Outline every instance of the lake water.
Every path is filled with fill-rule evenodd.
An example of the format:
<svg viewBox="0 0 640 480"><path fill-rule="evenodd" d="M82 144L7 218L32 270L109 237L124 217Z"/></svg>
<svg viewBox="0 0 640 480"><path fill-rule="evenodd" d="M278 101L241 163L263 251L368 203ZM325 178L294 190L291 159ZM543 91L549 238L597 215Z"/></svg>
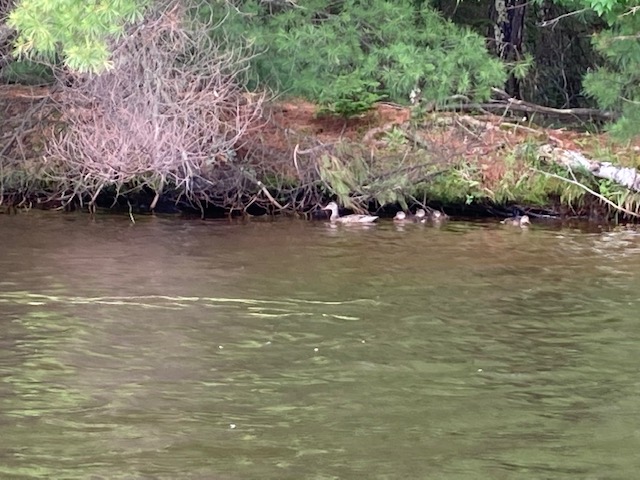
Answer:
<svg viewBox="0 0 640 480"><path fill-rule="evenodd" d="M387 219L370 228L332 227L322 221L208 221L142 217L133 225L127 217L34 213L0 216L0 479L99 479L637 479L640 456L640 234L630 229L589 231L536 225L525 231L492 223L451 222L441 227L410 224L400 228Z"/></svg>

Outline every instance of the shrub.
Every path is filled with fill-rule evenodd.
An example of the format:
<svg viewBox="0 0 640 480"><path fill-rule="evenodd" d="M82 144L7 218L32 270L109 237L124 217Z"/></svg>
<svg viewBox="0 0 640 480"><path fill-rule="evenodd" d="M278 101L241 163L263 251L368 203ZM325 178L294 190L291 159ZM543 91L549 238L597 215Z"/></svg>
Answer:
<svg viewBox="0 0 640 480"><path fill-rule="evenodd" d="M208 195L226 191L223 185L216 188L215 181L238 174L241 182L245 179L234 167L236 149L255 118L259 115L262 98L245 95L238 77L247 66L242 48L228 49L211 38L210 32L216 24L212 18L206 21L194 20L189 14L183 1L175 0L165 4L158 2L139 25L129 27L126 35L113 41L113 68L101 74L76 74L62 78L63 94L58 107L66 127L48 143L49 154L67 167L59 180L68 194L79 197L90 194L93 201L105 187L116 190L149 188L159 194L165 188L174 189L191 200L209 200Z"/></svg>

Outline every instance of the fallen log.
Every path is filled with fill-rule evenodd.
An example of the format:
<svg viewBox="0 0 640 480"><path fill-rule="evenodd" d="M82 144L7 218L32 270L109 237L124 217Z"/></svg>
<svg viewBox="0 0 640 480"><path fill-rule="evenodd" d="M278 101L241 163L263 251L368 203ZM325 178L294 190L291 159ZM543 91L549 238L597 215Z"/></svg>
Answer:
<svg viewBox="0 0 640 480"><path fill-rule="evenodd" d="M542 145L538 151L538 157L548 159L567 168L574 169L583 169L588 171L596 177L613 181L615 183L635 192L640 192L640 178L637 169L633 168L614 165L612 163L589 159L580 152L573 150L568 150L547 145Z"/></svg>

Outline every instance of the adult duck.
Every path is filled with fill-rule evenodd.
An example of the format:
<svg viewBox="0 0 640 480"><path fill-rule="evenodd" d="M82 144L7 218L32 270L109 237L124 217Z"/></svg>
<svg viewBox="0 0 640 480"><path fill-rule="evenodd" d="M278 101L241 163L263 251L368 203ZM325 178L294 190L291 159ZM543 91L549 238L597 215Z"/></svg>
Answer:
<svg viewBox="0 0 640 480"><path fill-rule="evenodd" d="M528 215L525 215L521 216L517 216L510 218L505 219L500 223L507 225L522 227L523 228L528 226L531 225L530 219Z"/></svg>
<svg viewBox="0 0 640 480"><path fill-rule="evenodd" d="M355 224L366 224L375 222L379 217L370 215L353 214L344 216L339 216L339 209L338 205L334 202L330 202L323 210L331 210L331 215L330 220L332 223Z"/></svg>

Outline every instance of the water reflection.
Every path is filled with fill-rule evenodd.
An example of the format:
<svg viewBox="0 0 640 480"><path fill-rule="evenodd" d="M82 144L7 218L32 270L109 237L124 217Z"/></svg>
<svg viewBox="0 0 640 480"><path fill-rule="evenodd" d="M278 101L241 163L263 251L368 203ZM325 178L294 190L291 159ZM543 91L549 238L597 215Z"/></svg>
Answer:
<svg viewBox="0 0 640 480"><path fill-rule="evenodd" d="M0 313L0 473L7 478L368 478L535 479L634 478L637 422L638 275L632 260L639 252L635 231L584 232L535 226L526 232L490 223L449 222L438 228L420 224L397 225L385 220L370 228L332 227L324 222L206 222L144 217L133 226L124 218L45 215L2 217Z"/></svg>

